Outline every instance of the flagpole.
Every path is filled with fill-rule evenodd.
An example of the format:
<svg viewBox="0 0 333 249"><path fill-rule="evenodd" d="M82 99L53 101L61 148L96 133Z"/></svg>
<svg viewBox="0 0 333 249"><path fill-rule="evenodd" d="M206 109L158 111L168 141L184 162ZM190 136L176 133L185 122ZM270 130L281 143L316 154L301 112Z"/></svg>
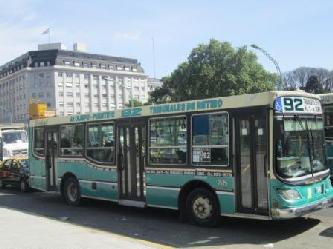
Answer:
<svg viewBox="0 0 333 249"><path fill-rule="evenodd" d="M49 28L48 37L48 42L50 45L50 30Z"/></svg>

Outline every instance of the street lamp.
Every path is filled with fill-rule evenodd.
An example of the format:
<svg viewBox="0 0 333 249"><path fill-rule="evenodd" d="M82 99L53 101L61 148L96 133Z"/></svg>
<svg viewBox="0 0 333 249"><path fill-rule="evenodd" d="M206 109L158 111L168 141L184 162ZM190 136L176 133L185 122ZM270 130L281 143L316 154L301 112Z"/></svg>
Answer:
<svg viewBox="0 0 333 249"><path fill-rule="evenodd" d="M283 90L284 83L283 80L282 73L278 64L278 63L267 51L260 47L254 44L251 44L250 47L251 47L262 52L275 66L279 76L279 78L277 86L277 90Z"/></svg>

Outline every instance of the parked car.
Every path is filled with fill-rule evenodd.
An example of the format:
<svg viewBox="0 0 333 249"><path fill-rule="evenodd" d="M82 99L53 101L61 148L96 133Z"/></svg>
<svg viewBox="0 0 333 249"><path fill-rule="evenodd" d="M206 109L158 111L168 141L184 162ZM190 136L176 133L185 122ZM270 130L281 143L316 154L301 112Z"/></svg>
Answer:
<svg viewBox="0 0 333 249"><path fill-rule="evenodd" d="M1 163L0 168L0 188L4 188L8 185L19 187L22 192L25 192L29 190L29 169L28 160L26 159L6 159Z"/></svg>

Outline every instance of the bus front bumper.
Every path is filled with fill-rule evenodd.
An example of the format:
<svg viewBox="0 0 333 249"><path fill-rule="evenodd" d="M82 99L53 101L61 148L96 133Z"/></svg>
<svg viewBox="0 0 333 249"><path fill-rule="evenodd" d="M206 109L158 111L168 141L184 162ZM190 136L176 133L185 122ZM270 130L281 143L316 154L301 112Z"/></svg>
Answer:
<svg viewBox="0 0 333 249"><path fill-rule="evenodd" d="M331 197L331 198L317 202L313 204L298 208L289 208L285 209L273 208L271 211L272 219L285 219L299 217L317 210L329 207L333 205L333 197Z"/></svg>

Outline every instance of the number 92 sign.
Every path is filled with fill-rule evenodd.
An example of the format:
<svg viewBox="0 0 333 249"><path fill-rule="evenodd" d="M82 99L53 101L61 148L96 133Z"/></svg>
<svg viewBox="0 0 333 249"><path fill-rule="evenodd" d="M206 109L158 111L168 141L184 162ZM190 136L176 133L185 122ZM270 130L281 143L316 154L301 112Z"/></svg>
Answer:
<svg viewBox="0 0 333 249"><path fill-rule="evenodd" d="M302 97L279 97L275 99L274 107L276 108L274 108L276 112L285 113L309 113L318 114L322 113L321 105L319 100L315 99L308 98Z"/></svg>

